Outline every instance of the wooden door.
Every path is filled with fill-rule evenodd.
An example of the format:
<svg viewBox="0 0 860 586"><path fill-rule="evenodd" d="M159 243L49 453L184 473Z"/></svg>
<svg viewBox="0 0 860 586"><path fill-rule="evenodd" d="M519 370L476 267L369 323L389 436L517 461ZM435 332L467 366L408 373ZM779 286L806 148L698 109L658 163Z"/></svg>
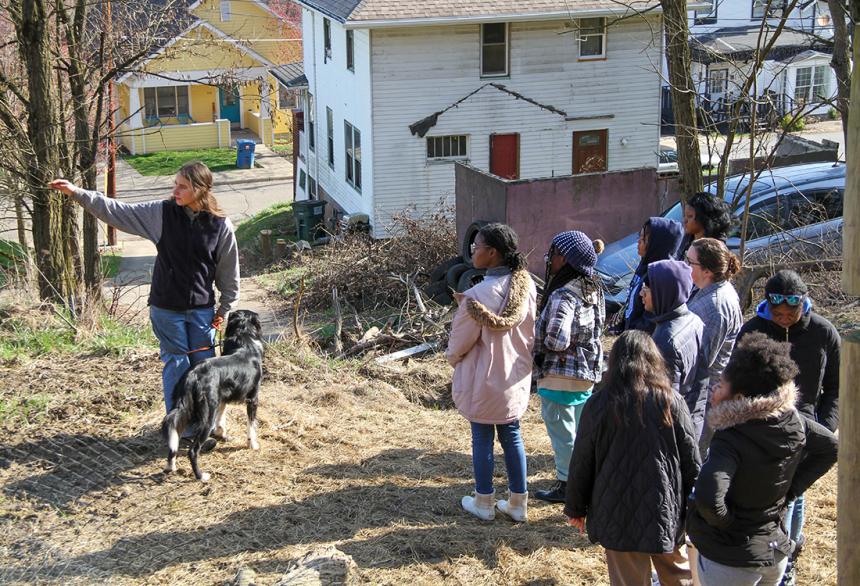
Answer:
<svg viewBox="0 0 860 586"><path fill-rule="evenodd" d="M519 134L513 133L511 134L494 134L490 136L490 173L506 179L518 179L519 175Z"/></svg>
<svg viewBox="0 0 860 586"><path fill-rule="evenodd" d="M608 130L598 130L573 132L573 174L600 172L607 171L607 140Z"/></svg>

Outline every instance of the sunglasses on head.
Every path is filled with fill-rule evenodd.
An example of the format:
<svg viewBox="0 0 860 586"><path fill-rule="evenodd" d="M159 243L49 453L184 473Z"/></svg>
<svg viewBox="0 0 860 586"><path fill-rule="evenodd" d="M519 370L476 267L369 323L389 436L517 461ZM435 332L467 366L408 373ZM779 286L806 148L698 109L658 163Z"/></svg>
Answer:
<svg viewBox="0 0 860 586"><path fill-rule="evenodd" d="M779 305L785 303L791 306L797 306L801 304L804 298L804 295L786 295L775 293L766 294L768 301L773 305Z"/></svg>

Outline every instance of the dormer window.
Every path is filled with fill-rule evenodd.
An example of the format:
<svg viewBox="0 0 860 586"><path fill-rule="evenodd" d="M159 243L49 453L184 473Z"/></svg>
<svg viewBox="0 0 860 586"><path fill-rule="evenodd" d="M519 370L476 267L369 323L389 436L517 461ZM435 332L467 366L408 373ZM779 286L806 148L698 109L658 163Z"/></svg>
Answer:
<svg viewBox="0 0 860 586"><path fill-rule="evenodd" d="M327 18L323 18L323 30L324 52L324 61L330 60L332 56L331 28L331 21Z"/></svg>

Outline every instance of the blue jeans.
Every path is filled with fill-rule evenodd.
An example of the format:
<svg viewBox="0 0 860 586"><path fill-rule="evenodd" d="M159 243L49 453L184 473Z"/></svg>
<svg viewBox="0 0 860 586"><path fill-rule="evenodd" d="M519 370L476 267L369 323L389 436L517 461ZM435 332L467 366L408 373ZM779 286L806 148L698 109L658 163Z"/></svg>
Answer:
<svg viewBox="0 0 860 586"><path fill-rule="evenodd" d="M215 355L214 347L212 349L190 353L189 351L208 346L214 346L215 339L215 331L211 326L215 312L214 308L206 308L183 311L173 311L150 306L150 317L153 331L160 343L160 359L164 363L162 375L163 392L166 410L169 414L173 407L174 388L185 372L192 366Z"/></svg>
<svg viewBox="0 0 860 586"><path fill-rule="evenodd" d="M472 455L476 492L480 494L490 494L494 493L493 482L494 460L493 452L494 440L494 432L498 431L499 441L503 450L508 479L509 490L514 493L525 493L527 489L526 480L526 458L518 420L511 423L494 425L471 422L472 440Z"/></svg>
<svg viewBox="0 0 860 586"><path fill-rule="evenodd" d="M564 482L568 481L568 475L576 432L585 403L574 405L562 405L541 396L541 412L551 443L554 455L557 479Z"/></svg>
<svg viewBox="0 0 860 586"><path fill-rule="evenodd" d="M804 521L804 496L800 495L788 505L785 521L786 530L791 540L796 542L801 538Z"/></svg>

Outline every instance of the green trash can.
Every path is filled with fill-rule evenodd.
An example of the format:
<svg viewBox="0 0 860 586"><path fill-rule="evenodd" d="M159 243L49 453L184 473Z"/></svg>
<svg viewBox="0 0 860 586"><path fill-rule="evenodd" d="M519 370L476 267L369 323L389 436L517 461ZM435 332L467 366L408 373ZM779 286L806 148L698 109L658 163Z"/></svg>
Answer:
<svg viewBox="0 0 860 586"><path fill-rule="evenodd" d="M305 201L295 201L292 207L296 225L297 239L312 242L320 236L324 223L325 209L327 202L322 200L307 200Z"/></svg>

